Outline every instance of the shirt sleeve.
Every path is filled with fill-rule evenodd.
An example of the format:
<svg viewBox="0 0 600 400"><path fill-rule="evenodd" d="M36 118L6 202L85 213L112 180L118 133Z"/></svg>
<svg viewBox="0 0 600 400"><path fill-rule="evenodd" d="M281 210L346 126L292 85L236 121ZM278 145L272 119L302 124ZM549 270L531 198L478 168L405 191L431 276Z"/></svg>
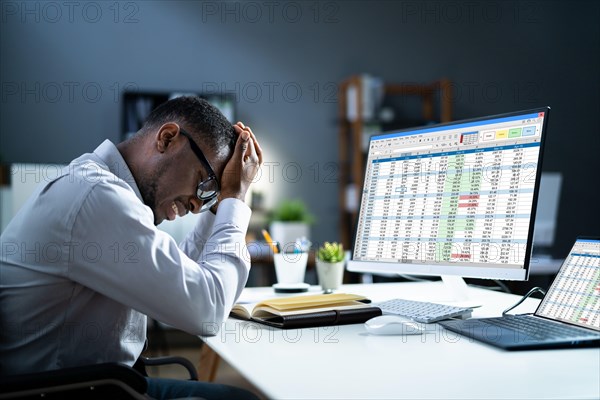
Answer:
<svg viewBox="0 0 600 400"><path fill-rule="evenodd" d="M209 240L216 217L216 215L209 211L207 211L200 214L193 229L186 235L179 245L179 248L190 258L194 260L198 260L205 245Z"/></svg>
<svg viewBox="0 0 600 400"><path fill-rule="evenodd" d="M217 215L200 218L194 230L182 244L183 250L178 247L171 236L154 227L152 210L143 204L126 185L101 183L97 185L90 191L74 219L71 238L72 245L81 248L73 251L68 266L69 278L104 295L162 322L196 335L209 335L215 333L245 286L250 268L249 258L245 245L245 235L249 222L251 211L243 202L235 199L224 199L219 206Z"/></svg>

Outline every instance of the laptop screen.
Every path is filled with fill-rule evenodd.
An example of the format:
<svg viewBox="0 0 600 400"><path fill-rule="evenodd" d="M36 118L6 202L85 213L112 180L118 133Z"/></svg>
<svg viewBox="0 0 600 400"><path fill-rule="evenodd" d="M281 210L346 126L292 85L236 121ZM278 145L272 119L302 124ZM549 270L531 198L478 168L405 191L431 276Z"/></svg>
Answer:
<svg viewBox="0 0 600 400"><path fill-rule="evenodd" d="M600 238L578 238L535 314L536 315L600 331Z"/></svg>

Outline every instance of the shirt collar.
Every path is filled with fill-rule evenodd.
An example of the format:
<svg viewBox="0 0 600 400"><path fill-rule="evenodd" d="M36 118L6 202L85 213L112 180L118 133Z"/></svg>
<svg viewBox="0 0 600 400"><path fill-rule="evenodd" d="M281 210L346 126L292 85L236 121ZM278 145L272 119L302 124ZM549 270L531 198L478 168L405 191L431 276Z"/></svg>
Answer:
<svg viewBox="0 0 600 400"><path fill-rule="evenodd" d="M94 150L94 154L102 160L108 167L109 171L122 180L129 184L134 191L137 197L143 202L141 194L133 176L127 164L118 149L110 140L107 139Z"/></svg>

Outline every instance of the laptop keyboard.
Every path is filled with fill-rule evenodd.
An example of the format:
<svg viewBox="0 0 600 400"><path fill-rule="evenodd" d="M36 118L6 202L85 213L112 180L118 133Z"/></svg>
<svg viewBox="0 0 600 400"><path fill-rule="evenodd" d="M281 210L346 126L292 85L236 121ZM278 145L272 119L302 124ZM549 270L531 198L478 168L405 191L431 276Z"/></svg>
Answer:
<svg viewBox="0 0 600 400"><path fill-rule="evenodd" d="M380 307L384 314L388 314L397 315L412 319L417 322L430 323L446 319L455 318L460 318L464 319L470 317L472 312L471 308L456 307L433 303L400 299L393 299L372 305Z"/></svg>
<svg viewBox="0 0 600 400"><path fill-rule="evenodd" d="M537 339L561 339L575 337L583 335L588 335L588 332L582 330L576 327L572 327L567 325L562 325L530 316L507 316L500 318L490 318L484 319L485 323L499 327L512 329Z"/></svg>

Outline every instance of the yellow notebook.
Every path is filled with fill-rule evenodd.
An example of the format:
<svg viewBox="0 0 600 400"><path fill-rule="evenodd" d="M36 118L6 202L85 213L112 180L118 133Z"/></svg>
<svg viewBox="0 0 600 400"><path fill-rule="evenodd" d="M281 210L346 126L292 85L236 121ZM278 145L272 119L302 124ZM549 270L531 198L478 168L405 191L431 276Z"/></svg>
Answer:
<svg viewBox="0 0 600 400"><path fill-rule="evenodd" d="M369 319L381 314L381 309L368 305L371 301L362 296L350 294L322 294L318 295L306 295L271 299L255 304L235 304L231 312L231 316L241 319L249 320L284 329L362 323Z"/></svg>

